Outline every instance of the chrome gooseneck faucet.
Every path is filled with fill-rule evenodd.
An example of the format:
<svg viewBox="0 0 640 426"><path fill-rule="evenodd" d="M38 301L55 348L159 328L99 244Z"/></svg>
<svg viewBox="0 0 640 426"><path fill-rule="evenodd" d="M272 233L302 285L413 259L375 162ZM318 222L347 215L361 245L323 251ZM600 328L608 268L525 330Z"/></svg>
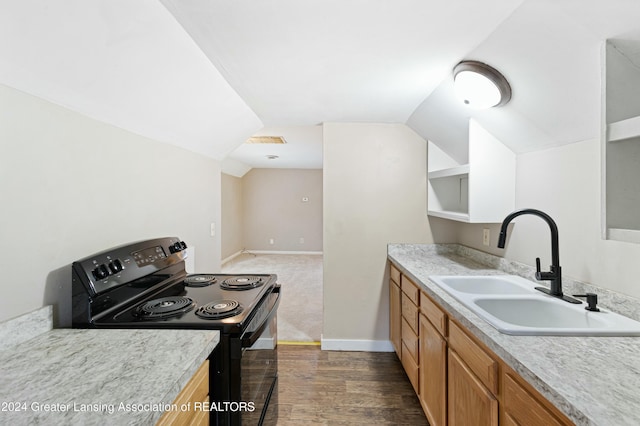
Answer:
<svg viewBox="0 0 640 426"><path fill-rule="evenodd" d="M536 258L536 269L535 278L538 280L550 281L550 289L543 287L534 287L538 290L552 296L560 298L568 302L577 304L582 302L578 300L563 294L562 287L561 266L560 268L559 257L558 229L554 220L547 214L539 210L533 209L522 209L509 214L502 223L499 237L497 247L501 249L505 247L508 226L511 221L520 215L529 214L537 216L546 221L550 228L551 234L551 238L552 264L549 272L542 272L540 265L540 258Z"/></svg>

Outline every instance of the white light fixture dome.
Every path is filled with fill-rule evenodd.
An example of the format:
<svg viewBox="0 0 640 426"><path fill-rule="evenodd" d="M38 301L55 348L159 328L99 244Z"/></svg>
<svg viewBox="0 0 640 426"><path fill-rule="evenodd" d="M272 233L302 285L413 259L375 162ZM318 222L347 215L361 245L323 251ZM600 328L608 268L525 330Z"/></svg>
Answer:
<svg viewBox="0 0 640 426"><path fill-rule="evenodd" d="M462 61L453 69L454 79L454 89L456 96L460 99L468 106L475 109L485 109L506 104L511 98L511 88L505 77L493 67L478 61Z"/></svg>

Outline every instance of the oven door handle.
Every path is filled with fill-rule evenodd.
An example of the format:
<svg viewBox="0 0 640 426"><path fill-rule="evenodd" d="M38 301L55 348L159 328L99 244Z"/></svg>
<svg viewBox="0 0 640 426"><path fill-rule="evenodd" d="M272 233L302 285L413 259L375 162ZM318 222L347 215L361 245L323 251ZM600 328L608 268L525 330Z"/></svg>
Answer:
<svg viewBox="0 0 640 426"><path fill-rule="evenodd" d="M270 311L268 315L258 329L252 332L246 333L241 336L241 345L243 348L247 348L253 345L258 339L272 320L276 315L278 307L280 302L281 292L281 286L278 284L276 284L272 292L277 294L277 298Z"/></svg>

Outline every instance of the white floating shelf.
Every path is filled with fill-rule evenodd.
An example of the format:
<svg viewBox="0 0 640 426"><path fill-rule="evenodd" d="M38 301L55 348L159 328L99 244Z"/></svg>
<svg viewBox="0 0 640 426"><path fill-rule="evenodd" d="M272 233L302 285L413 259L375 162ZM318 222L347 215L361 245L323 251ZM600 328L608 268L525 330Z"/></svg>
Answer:
<svg viewBox="0 0 640 426"><path fill-rule="evenodd" d="M608 125L607 132L608 133L607 138L608 142L620 141L636 137L640 137L640 116L638 116L612 123Z"/></svg>
<svg viewBox="0 0 640 426"><path fill-rule="evenodd" d="M640 243L640 230L627 229L613 228L608 228L607 233L608 238L613 240L630 242L635 243Z"/></svg>
<svg viewBox="0 0 640 426"><path fill-rule="evenodd" d="M428 179L432 179L455 176L468 174L470 169L469 164L438 170L432 171L428 173Z"/></svg>
<svg viewBox="0 0 640 426"><path fill-rule="evenodd" d="M440 211L428 210L428 215L437 217L459 221L464 222L470 222L470 217L468 213L457 212L451 211Z"/></svg>

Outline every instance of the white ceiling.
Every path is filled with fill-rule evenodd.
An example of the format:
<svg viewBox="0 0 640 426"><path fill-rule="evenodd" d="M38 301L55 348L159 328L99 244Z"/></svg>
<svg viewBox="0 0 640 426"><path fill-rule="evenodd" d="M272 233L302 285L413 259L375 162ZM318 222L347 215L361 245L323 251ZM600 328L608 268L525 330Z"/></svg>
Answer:
<svg viewBox="0 0 640 426"><path fill-rule="evenodd" d="M321 128L316 125L323 122L402 122L457 155L461 155L467 117L472 116L515 151L522 152L598 137L600 121L600 52L604 38L640 38L640 1L634 0L394 0L263 0L256 2L233 0L69 0L54 3L47 0L0 0L0 82L92 117L159 141L173 144L219 159L231 159L256 167L321 167ZM451 101L451 68L462 59L482 60L501 70L513 87L513 99L507 106L473 114ZM253 133L284 135L289 143L282 147L240 146ZM281 157L268 163L264 157L267 148Z"/></svg>

